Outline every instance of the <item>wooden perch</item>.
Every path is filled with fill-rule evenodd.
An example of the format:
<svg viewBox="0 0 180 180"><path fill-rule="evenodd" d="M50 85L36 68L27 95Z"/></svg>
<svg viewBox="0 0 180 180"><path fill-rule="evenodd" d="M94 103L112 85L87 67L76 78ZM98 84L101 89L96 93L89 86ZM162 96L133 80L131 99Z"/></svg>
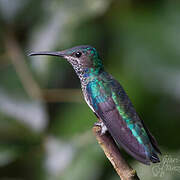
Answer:
<svg viewBox="0 0 180 180"><path fill-rule="evenodd" d="M138 175L137 177L136 171L131 168L123 158L115 142L109 133L105 133L104 135L101 135L101 127L96 125L94 125L93 130L94 135L95 135L97 140L99 144L103 150L106 156L110 161L119 176L120 176L121 180L139 180Z"/></svg>

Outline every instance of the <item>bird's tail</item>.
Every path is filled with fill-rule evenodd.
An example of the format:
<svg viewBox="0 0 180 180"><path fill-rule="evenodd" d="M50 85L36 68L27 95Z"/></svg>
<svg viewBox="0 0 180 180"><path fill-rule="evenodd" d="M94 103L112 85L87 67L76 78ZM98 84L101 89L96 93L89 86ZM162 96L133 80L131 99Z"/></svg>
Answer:
<svg viewBox="0 0 180 180"><path fill-rule="evenodd" d="M157 154L161 154L160 155L162 154L159 148L156 140L153 135L152 135L148 129L145 125L143 121L142 122L142 123L147 133L151 143L153 151L150 155L149 159L150 159L152 163L156 163L160 162L160 160Z"/></svg>

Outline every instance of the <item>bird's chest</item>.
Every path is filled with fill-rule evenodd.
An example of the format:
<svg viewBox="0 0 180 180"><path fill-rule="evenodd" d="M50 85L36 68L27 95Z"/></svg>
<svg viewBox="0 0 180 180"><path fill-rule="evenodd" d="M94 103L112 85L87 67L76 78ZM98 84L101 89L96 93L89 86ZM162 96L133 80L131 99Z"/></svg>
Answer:
<svg viewBox="0 0 180 180"><path fill-rule="evenodd" d="M82 86L82 90L84 98L86 102L93 112L95 112L93 107L92 107L90 94L87 92L87 86Z"/></svg>
<svg viewBox="0 0 180 180"><path fill-rule="evenodd" d="M105 90L105 85L101 82L95 79L93 81L89 82L86 86L82 86L82 87L84 98L86 102L93 111L97 110L97 107L99 103L101 103L105 102L108 96L108 92L107 94Z"/></svg>

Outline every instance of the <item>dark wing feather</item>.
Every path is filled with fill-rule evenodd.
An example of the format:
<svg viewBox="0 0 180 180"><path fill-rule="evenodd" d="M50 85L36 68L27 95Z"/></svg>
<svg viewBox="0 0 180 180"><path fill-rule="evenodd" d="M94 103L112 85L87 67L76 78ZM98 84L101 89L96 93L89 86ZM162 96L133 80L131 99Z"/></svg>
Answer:
<svg viewBox="0 0 180 180"><path fill-rule="evenodd" d="M162 154L158 146L158 144L155 138L151 133L144 123L144 122L142 119L141 122L143 125L143 126L147 133L154 148L159 154Z"/></svg>
<svg viewBox="0 0 180 180"><path fill-rule="evenodd" d="M98 104L98 109L97 113L98 115L102 120L106 126L108 130L116 142L121 146L130 154L136 159L143 163L148 164L149 164L149 159L147 159L143 145L139 144L137 140L132 134L131 130L127 127L126 123L124 122L117 109L116 108L115 104L110 97L106 102Z"/></svg>

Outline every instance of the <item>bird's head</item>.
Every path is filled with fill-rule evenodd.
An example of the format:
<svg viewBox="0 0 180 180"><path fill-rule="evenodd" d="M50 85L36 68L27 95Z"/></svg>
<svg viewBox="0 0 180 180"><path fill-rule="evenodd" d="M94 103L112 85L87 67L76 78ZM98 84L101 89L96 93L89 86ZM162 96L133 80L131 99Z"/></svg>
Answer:
<svg viewBox="0 0 180 180"><path fill-rule="evenodd" d="M76 72L85 70L86 69L95 69L93 70L103 69L103 65L101 60L100 59L96 49L88 45L84 45L82 46L78 46L68 49L62 51L50 52L35 52L28 54L31 56L40 55L44 55L57 56L66 59L73 67L76 71Z"/></svg>

